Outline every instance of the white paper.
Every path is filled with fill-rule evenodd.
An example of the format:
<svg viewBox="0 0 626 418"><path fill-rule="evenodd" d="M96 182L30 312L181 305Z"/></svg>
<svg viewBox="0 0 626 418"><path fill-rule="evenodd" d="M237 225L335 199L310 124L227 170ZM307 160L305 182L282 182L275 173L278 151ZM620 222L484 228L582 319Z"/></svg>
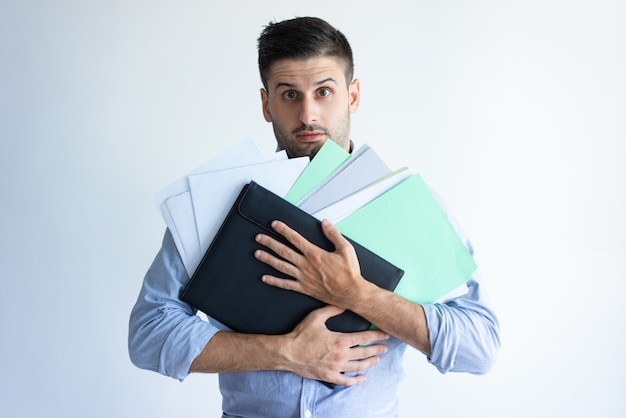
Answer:
<svg viewBox="0 0 626 418"><path fill-rule="evenodd" d="M190 191L187 191L177 196L170 197L164 204L167 208L168 213L172 214L171 221L168 225L171 231L179 253L190 276L196 268L190 270L191 266L198 266L201 257L200 246L195 219Z"/></svg>
<svg viewBox="0 0 626 418"><path fill-rule="evenodd" d="M173 196L177 196L189 190L188 176L191 175L220 170L233 167L255 164L265 161L266 157L259 149L253 139L247 138L205 162L184 176L164 188L154 195L153 200L156 206L160 208L167 199Z"/></svg>
<svg viewBox="0 0 626 418"><path fill-rule="evenodd" d="M313 213L313 216L320 220L327 219L333 223L337 223L393 187L414 174L412 169L405 167L401 168L381 178L367 186L345 198L328 206L317 212Z"/></svg>
<svg viewBox="0 0 626 418"><path fill-rule="evenodd" d="M285 195L309 162L309 157L302 157L284 160L274 161L248 166L189 176L190 187L197 227L200 240L201 254L207 250L222 223L243 187L252 180L274 193L282 197Z"/></svg>
<svg viewBox="0 0 626 418"><path fill-rule="evenodd" d="M314 213L348 196L388 174L391 171L373 149L365 145L358 150L340 166L323 182L300 201L297 206L308 213Z"/></svg>
<svg viewBox="0 0 626 418"><path fill-rule="evenodd" d="M191 266L197 266L201 258L200 243L191 197L188 176L188 174L172 183L157 193L153 198L154 203L158 206L165 222L173 237L174 241L189 274L196 269L189 270ZM259 149L252 139L248 138L205 162L190 172L190 174L197 174L260 163L266 160L265 156ZM269 157L273 160L286 159L286 154L276 153Z"/></svg>

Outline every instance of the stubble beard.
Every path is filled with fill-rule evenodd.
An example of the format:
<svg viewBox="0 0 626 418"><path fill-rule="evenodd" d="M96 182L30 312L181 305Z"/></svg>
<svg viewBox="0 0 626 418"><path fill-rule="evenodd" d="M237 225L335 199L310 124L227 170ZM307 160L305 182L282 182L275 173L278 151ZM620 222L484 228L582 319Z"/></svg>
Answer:
<svg viewBox="0 0 626 418"><path fill-rule="evenodd" d="M322 131L332 140L345 150L349 149L350 139L350 113L348 112L336 131L332 132L322 126L314 125L307 126L303 125L289 134L276 124L272 124L273 129L278 145L281 149L285 150L289 158L309 156L312 160L325 142L305 143L299 143L295 138L297 132L306 131Z"/></svg>

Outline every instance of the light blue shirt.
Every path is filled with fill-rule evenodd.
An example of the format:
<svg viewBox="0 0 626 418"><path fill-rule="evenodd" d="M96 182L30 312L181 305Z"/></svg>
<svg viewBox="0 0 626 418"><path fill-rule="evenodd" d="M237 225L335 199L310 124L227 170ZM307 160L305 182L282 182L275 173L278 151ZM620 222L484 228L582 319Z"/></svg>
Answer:
<svg viewBox="0 0 626 418"><path fill-rule="evenodd" d="M397 388L404 375L402 358L407 344L392 337L384 342L388 347L387 353L383 354L379 363L365 371L369 378L363 384L347 387L337 386L331 389L316 381L303 378L291 372L279 371L264 371L220 374L219 380L223 401L223 417L322 417L326 418L373 417L392 417L398 414ZM197 315L194 308L178 299L189 279L170 232L166 231L161 248L145 277L139 296L130 316L129 337L129 351L132 362L138 367L158 372L167 376L182 380L189 374L189 367L215 333L228 328L215 321L206 322ZM489 370L500 345L498 320L487 304L479 280L479 273L475 272L467 283L468 291L463 295L435 304L423 305L427 319L432 354L426 359L442 373L450 371L482 374ZM452 223L472 254L472 246L451 217Z"/></svg>

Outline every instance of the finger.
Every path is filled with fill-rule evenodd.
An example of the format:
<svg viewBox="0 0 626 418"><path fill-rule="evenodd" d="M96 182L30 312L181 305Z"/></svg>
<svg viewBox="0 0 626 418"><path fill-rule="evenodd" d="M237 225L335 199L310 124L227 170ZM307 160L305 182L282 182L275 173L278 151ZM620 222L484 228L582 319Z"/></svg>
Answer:
<svg viewBox="0 0 626 418"><path fill-rule="evenodd" d="M371 345L351 347L350 352L350 356L352 360L362 360L372 358L377 358L381 355L386 353L388 350L387 346L383 344L371 344Z"/></svg>
<svg viewBox="0 0 626 418"><path fill-rule="evenodd" d="M306 239L303 236L283 222L276 220L271 223L271 225L277 233L281 234L284 237L295 247L303 253L311 246L313 245Z"/></svg>
<svg viewBox="0 0 626 418"><path fill-rule="evenodd" d="M357 359L346 363L343 368L343 372L354 373L358 373L362 372L371 367L379 363L381 358L377 356L372 356L362 359Z"/></svg>
<svg viewBox="0 0 626 418"><path fill-rule="evenodd" d="M289 276L297 279L299 271L297 267L292 263L277 257L270 253L266 251L258 249L254 253L254 257L260 261Z"/></svg>
<svg viewBox="0 0 626 418"><path fill-rule="evenodd" d="M294 291L302 293L302 288L300 284L297 280L280 278L275 276L266 274L266 275L261 276L261 281L266 284L275 287L286 290Z"/></svg>
<svg viewBox="0 0 626 418"><path fill-rule="evenodd" d="M350 337L351 346L365 346L377 341L387 340L390 335L380 330L368 330L366 331L357 332L345 334Z"/></svg>
<svg viewBox="0 0 626 418"><path fill-rule="evenodd" d="M359 374L352 376L341 373L336 373L323 378L323 380L332 383L342 386L352 386L366 382L367 376L363 374Z"/></svg>
<svg viewBox="0 0 626 418"><path fill-rule="evenodd" d="M342 314L346 309L331 305L328 305L321 308L319 308L311 312L311 315L316 318L316 320L322 321L325 325L326 321L332 317Z"/></svg>
<svg viewBox="0 0 626 418"><path fill-rule="evenodd" d="M348 249L352 249L352 246L348 240L343 236L333 223L331 223L328 219L324 219L321 224L322 225L322 229L325 235L334 245L336 250L340 252L343 252Z"/></svg>
<svg viewBox="0 0 626 418"><path fill-rule="evenodd" d="M266 247L279 256L277 257L265 257L263 261L273 266L275 265L269 263L265 261L265 259L271 262L283 261L285 260L295 265L297 265L301 260L302 256L288 246L269 236L264 234L257 234L255 237L256 242ZM281 261L278 257L284 259Z"/></svg>

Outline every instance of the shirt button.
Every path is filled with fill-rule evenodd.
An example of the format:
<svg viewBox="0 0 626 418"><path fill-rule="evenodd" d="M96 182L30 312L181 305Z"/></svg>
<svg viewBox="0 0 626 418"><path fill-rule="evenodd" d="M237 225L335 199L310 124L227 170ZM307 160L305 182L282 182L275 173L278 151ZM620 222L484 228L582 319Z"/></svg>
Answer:
<svg viewBox="0 0 626 418"><path fill-rule="evenodd" d="M306 410L304 414L304 415L306 418L310 418L312 415L311 411L310 410Z"/></svg>

